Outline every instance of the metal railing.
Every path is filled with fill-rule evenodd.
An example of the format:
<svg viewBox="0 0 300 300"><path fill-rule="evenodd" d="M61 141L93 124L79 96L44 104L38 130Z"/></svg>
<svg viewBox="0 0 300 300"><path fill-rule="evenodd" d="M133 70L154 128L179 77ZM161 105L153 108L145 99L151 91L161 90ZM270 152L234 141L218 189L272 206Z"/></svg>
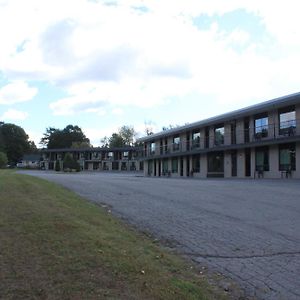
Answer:
<svg viewBox="0 0 300 300"><path fill-rule="evenodd" d="M211 135L208 137L201 137L197 141L193 140L182 141L175 143L169 143L155 148L155 151L150 151L148 148L143 150L143 157L166 156L177 153L191 153L196 152L199 150L206 150L213 149L237 145L245 145L254 143L257 144L263 141L273 141L279 139L296 136L297 134L297 130L296 123L299 127L300 120L296 119L283 122L254 127L254 126L233 132L230 130L225 131L224 135L220 136L220 134L216 140L216 135Z"/></svg>

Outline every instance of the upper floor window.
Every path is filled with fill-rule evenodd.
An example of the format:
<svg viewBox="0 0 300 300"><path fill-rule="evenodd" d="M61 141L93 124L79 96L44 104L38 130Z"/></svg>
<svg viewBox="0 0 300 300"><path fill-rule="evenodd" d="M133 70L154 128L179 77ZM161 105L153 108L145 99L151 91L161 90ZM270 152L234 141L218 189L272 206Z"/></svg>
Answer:
<svg viewBox="0 0 300 300"><path fill-rule="evenodd" d="M123 156L124 158L128 158L129 154L128 150L127 152L126 150L124 153L123 151Z"/></svg>
<svg viewBox="0 0 300 300"><path fill-rule="evenodd" d="M113 158L113 152L108 152L108 158L111 159Z"/></svg>
<svg viewBox="0 0 300 300"><path fill-rule="evenodd" d="M151 142L150 147L150 152L151 154L155 154L156 146L155 142Z"/></svg>
<svg viewBox="0 0 300 300"><path fill-rule="evenodd" d="M216 126L214 130L214 141L215 145L223 145L224 143L224 132L225 134L224 126L222 125L218 125L220 126Z"/></svg>
<svg viewBox="0 0 300 300"><path fill-rule="evenodd" d="M294 135L296 126L296 116L295 107L289 107L279 110L279 134L282 135Z"/></svg>
<svg viewBox="0 0 300 300"><path fill-rule="evenodd" d="M180 138L179 136L175 136L174 138L173 136L173 151L178 151L180 148Z"/></svg>
<svg viewBox="0 0 300 300"><path fill-rule="evenodd" d="M200 146L200 135L201 137L200 131L194 131L192 134L192 146L193 150L195 148L199 148Z"/></svg>
<svg viewBox="0 0 300 300"><path fill-rule="evenodd" d="M265 137L269 136L268 135L268 115L266 114L262 114L258 116L257 116L254 121L255 123L255 138L257 139Z"/></svg>

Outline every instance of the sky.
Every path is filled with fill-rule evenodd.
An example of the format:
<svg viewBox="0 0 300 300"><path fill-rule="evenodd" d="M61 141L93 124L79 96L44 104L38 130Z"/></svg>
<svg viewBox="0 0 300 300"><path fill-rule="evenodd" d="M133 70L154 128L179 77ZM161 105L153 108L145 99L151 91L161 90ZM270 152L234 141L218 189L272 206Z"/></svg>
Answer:
<svg viewBox="0 0 300 300"><path fill-rule="evenodd" d="M0 121L20 125L37 145L48 127L63 128L70 124L80 126L93 145L97 147L104 136L109 136L123 125L134 126L140 137L145 135L145 123L157 133L163 126L187 124L237 109L299 91L300 83L300 19L298 15L300 4L297 0L276 1L240 0L186 0L182 1L148 0L0 0Z"/></svg>

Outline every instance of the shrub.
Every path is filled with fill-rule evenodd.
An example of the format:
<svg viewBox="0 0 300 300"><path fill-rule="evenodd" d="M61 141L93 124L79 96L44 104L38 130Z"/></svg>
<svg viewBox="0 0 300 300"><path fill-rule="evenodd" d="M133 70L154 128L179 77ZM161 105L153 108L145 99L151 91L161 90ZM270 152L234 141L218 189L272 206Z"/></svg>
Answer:
<svg viewBox="0 0 300 300"><path fill-rule="evenodd" d="M7 155L5 153L1 152L0 153L0 168L6 168L6 167L8 163Z"/></svg>
<svg viewBox="0 0 300 300"><path fill-rule="evenodd" d="M79 172L81 168L80 169L80 164L69 154L67 153L64 158L63 165L63 169L66 170L77 170L75 171Z"/></svg>

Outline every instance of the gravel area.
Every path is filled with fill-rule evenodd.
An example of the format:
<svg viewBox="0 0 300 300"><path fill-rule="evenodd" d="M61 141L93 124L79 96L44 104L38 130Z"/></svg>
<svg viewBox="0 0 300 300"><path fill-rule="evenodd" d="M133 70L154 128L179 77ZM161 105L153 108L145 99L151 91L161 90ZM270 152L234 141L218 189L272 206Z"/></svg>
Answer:
<svg viewBox="0 0 300 300"><path fill-rule="evenodd" d="M58 173L43 171L24 171L25 173L47 179L58 183L95 202L108 205L111 209L112 213L143 230L150 232L154 237L168 241L169 245L182 254L186 255L201 265L206 265L210 269L224 274L239 283L249 297L255 296L259 299L300 299L300 181L291 179L271 180L263 179L257 180L207 179L203 180L195 179L149 178L130 173L117 173L85 172L73 174Z"/></svg>

